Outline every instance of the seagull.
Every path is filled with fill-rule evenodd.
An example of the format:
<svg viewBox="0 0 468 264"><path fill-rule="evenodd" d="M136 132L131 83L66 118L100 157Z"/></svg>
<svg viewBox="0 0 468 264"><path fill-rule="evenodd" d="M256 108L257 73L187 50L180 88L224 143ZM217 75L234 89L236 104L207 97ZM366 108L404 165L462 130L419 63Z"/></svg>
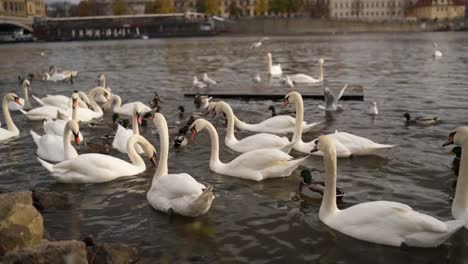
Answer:
<svg viewBox="0 0 468 264"><path fill-rule="evenodd" d="M263 41L268 40L270 39L267 37L262 38L259 42L256 42L251 45L251 49L255 49L260 47L261 46Z"/></svg>
<svg viewBox="0 0 468 264"><path fill-rule="evenodd" d="M346 84L341 90L339 94L335 98L335 96L331 90L327 87L324 88L324 90L325 106L319 105L319 109L321 109L327 111L341 111L343 110L342 106L338 104L338 102L344 93L344 92L348 86L348 84Z"/></svg>
<svg viewBox="0 0 468 264"><path fill-rule="evenodd" d="M378 115L379 113L376 102L371 102L368 109L367 113L370 115Z"/></svg>
<svg viewBox="0 0 468 264"><path fill-rule="evenodd" d="M193 86L199 88L205 88L206 86L207 85L202 82L198 81L198 79L195 75L193 78Z"/></svg>
<svg viewBox="0 0 468 264"><path fill-rule="evenodd" d="M216 85L217 83L217 82L209 77L208 77L207 73L204 73L202 79L202 81L209 84L210 85Z"/></svg>
<svg viewBox="0 0 468 264"><path fill-rule="evenodd" d="M42 56L46 56L46 53L45 52L41 52L40 55Z"/></svg>
<svg viewBox="0 0 468 264"><path fill-rule="evenodd" d="M260 83L261 82L261 78L259 74L257 74L253 77L253 81L256 83Z"/></svg>

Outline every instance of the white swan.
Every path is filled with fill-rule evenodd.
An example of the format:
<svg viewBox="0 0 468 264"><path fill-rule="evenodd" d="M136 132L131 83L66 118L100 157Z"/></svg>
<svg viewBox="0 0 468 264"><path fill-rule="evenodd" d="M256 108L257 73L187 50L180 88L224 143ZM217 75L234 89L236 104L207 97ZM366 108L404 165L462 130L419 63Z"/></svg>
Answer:
<svg viewBox="0 0 468 264"><path fill-rule="evenodd" d="M204 83L199 81L197 77L195 75L193 78L192 86L198 88L206 88L207 85Z"/></svg>
<svg viewBox="0 0 468 264"><path fill-rule="evenodd" d="M285 82L288 87L290 88L294 88L294 84L290 77L291 76L286 76Z"/></svg>
<svg viewBox="0 0 468 264"><path fill-rule="evenodd" d="M219 158L219 140L217 132L213 125L204 119L201 118L194 121L194 122L190 127L192 134L192 140L196 134L206 128L207 129L211 139L211 148L210 169L217 173L235 177L257 181L259 181L270 178L276 178L289 176L296 168L308 158L308 156L298 159L293 160L293 157L278 149L259 149L247 152L240 155L228 163L222 163Z"/></svg>
<svg viewBox="0 0 468 264"><path fill-rule="evenodd" d="M227 130L225 140L225 145L237 152L243 153L257 149L266 148L279 149L287 153L291 150L294 144L290 142L287 137L281 137L273 134L265 133L261 133L250 136L239 140L235 137L234 130L234 114L230 106L224 101L213 103L213 116L216 115L216 112L223 112L226 116L228 121L227 124Z"/></svg>
<svg viewBox="0 0 468 264"><path fill-rule="evenodd" d="M348 85L346 84L340 91L340 92L337 97L336 95L335 97L334 93L327 87L324 88L324 92L325 106L319 105L318 108L327 111L341 111L343 110L342 106L338 104L338 102L343 95Z"/></svg>
<svg viewBox="0 0 468 264"><path fill-rule="evenodd" d="M48 105L50 106L54 106L60 108L64 110L71 108L72 98L64 95L48 95L45 97L41 98L35 97L37 96L32 95L33 99L39 104L42 106ZM90 104L89 98L88 97L84 92L80 91L74 91L74 93L77 93L81 100L81 101L76 102L79 104L76 106L83 108L88 108L88 104Z"/></svg>
<svg viewBox="0 0 468 264"><path fill-rule="evenodd" d="M81 108L77 113L77 119L81 122L90 122L91 120L100 118L103 116L103 112L101 108L96 102L95 100L96 96L102 95L107 98L111 97L108 95L110 95L109 91L102 87L96 87L89 92L89 101L90 105L93 110L92 110L88 108ZM65 112L60 112L63 113L66 117L66 119L71 119L73 113L72 109L69 109Z"/></svg>
<svg viewBox="0 0 468 264"><path fill-rule="evenodd" d="M466 219L468 216L468 155L467 151L462 151L461 156L459 172L456 187L455 194L452 205L451 211L454 218L460 220ZM462 150L468 150L468 129L467 125L462 127L459 127L450 133L448 141L442 145L444 146L452 144L456 144L462 147ZM464 227L468 229L468 225L466 223Z"/></svg>
<svg viewBox="0 0 468 264"><path fill-rule="evenodd" d="M357 136L344 132L336 132L329 135L329 136L335 145L338 157L348 157L352 155L368 155L373 153L378 150L388 148L394 147L394 145L389 145L379 144L365 138ZM302 96L297 92L290 92L285 96L283 107L291 103L295 103L296 107L296 119L298 123L296 123L296 128L298 132L294 134L292 142L296 142L294 146L295 150L305 153L309 153L315 146L314 140L309 142L303 142L300 125L303 118L303 103ZM323 152L314 152L313 155L323 155Z"/></svg>
<svg viewBox="0 0 468 264"><path fill-rule="evenodd" d="M267 54L268 60L268 74L273 77L277 77L282 75L282 71L281 66L280 64L273 65L272 62L272 57L271 53L269 53Z"/></svg>
<svg viewBox="0 0 468 264"><path fill-rule="evenodd" d="M75 158L70 160L66 160L54 165L37 158L41 165L49 171L54 179L58 182L69 183L97 183L110 181L122 177L136 175L144 171L146 167L144 160L136 153L135 147L137 143L143 148L146 156L155 164L155 158L156 152L154 148L146 139L139 135L133 135L129 141L127 146L128 150L128 156L132 163L107 155L92 153L79 155Z"/></svg>
<svg viewBox="0 0 468 264"><path fill-rule="evenodd" d="M30 103L29 98L30 83L26 78L22 83L23 92L24 100L23 98L19 98L19 104L15 102L9 102L8 107L10 111L19 111L20 108L24 110L29 110L32 108Z"/></svg>
<svg viewBox="0 0 468 264"><path fill-rule="evenodd" d="M208 77L207 73L204 73L202 77L202 81L210 85L216 85L217 83L216 81L209 77Z"/></svg>
<svg viewBox="0 0 468 264"><path fill-rule="evenodd" d="M150 107L139 101L128 103L122 105L122 101L120 96L116 95L112 95L108 102L103 105L103 110L108 110L113 106L111 105L115 103L114 107L112 108L114 113L116 113L125 117L132 117L135 106L135 105L139 105L140 108L143 115L144 114L149 112L153 110Z"/></svg>
<svg viewBox="0 0 468 264"><path fill-rule="evenodd" d="M141 107L135 103L132 118L132 129L127 129L119 124L117 124L118 127L113 141L112 143L112 147L122 153L127 153L127 144L130 139L133 135L139 135L139 127L142 123L142 114ZM136 149L139 154L143 153L143 149L137 144Z"/></svg>
<svg viewBox="0 0 468 264"><path fill-rule="evenodd" d="M49 69L49 73L45 73L44 76L44 80L57 82L58 81L63 81L72 78L76 77L78 73L77 71L70 71L68 70L60 72L57 72L55 66L51 66Z"/></svg>
<svg viewBox="0 0 468 264"><path fill-rule="evenodd" d="M266 133L279 134L283 134L294 133L295 130L296 118L292 117L288 115L277 115L267 119L257 124L252 124L246 123L240 120L234 115L235 124L238 129L259 133L263 132ZM311 129L322 122L310 123L302 122L302 132L309 132Z"/></svg>
<svg viewBox="0 0 468 264"><path fill-rule="evenodd" d="M60 136L52 134L46 134L40 137L38 134L31 130L30 133L34 141L37 146L36 154L42 159L55 162L59 162L70 159L76 158L78 154L75 148L70 143L72 132L74 137L75 142L78 146L80 143L79 132L79 126L77 122L73 120L69 120L66 124L63 134L65 136Z"/></svg>
<svg viewBox="0 0 468 264"><path fill-rule="evenodd" d="M55 135L63 137L64 135L65 127L67 123L67 121L66 120L58 119L56 120L48 119L43 122L43 127L45 134ZM78 121L77 116L78 106L77 108L79 101L80 103L80 98L77 92L75 91L72 95L72 103L71 101L72 107L72 120L77 121ZM80 141L83 141L83 136L81 132L79 132L79 137Z"/></svg>
<svg viewBox="0 0 468 264"><path fill-rule="evenodd" d="M431 216L414 211L408 205L400 203L387 201L380 201L368 202L355 205L342 210L337 208L336 199L336 193L337 163L335 146L332 139L328 136L322 136L318 139L317 146L313 151L319 150L323 152L326 172L326 177L325 190L319 213L320 220L328 226L342 233L360 240L392 246L432 247L436 247L445 242L448 238L465 224L467 220L457 220L442 222Z"/></svg>
<svg viewBox="0 0 468 264"><path fill-rule="evenodd" d="M14 102L18 104L19 106L19 98L16 94L12 93L8 93L3 97L2 104L2 108L5 124L6 122L7 129L1 128L0 129L0 141L4 141L13 137L15 137L19 135L19 131L15 124L14 123L11 117L10 111L8 109L9 102Z"/></svg>
<svg viewBox="0 0 468 264"><path fill-rule="evenodd" d="M304 74L295 74L290 76L291 81L296 84L302 83L307 84L315 84L323 82L324 79L323 74L323 69L324 59L322 58L320 59L319 60L320 70L320 74L318 79L316 79L308 75Z"/></svg>
<svg viewBox="0 0 468 264"><path fill-rule="evenodd" d="M435 58L439 58L443 56L442 52L438 50L437 49L438 45L435 41L433 44L433 49L432 56Z"/></svg>
<svg viewBox="0 0 468 264"><path fill-rule="evenodd" d="M32 109L27 112L20 110L30 120L36 120L53 119L58 118L59 115L64 116L67 120L71 119L73 111L71 108L65 110L55 106L45 105L40 107ZM94 111L90 109L86 108L81 108L77 115L77 120L81 122L88 122L94 119L102 117L103 113L101 108L97 104L93 98L98 94L103 94L108 96L107 90L101 87L96 87L89 93L93 95L89 100L90 104Z"/></svg>
<svg viewBox="0 0 468 264"><path fill-rule="evenodd" d="M153 178L151 188L147 194L147 198L152 207L156 209L167 213L172 211L183 216L196 217L204 214L210 209L214 196L212 192L212 186L205 187L203 184L199 183L190 175L186 173L168 174L168 162L169 140L167 123L163 115L159 113L155 113L153 121L158 131L160 140L160 155L158 168Z"/></svg>

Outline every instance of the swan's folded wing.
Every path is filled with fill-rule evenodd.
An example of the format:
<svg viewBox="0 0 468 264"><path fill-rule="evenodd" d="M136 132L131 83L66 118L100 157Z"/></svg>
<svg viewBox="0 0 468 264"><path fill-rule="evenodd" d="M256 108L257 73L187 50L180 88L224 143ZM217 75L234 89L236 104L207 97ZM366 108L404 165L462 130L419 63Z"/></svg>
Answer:
<svg viewBox="0 0 468 264"><path fill-rule="evenodd" d="M258 149L244 153L228 163L231 168L248 168L254 170L260 170L264 169L268 167L274 166L282 162L286 162L294 158L283 151L276 149Z"/></svg>
<svg viewBox="0 0 468 264"><path fill-rule="evenodd" d="M401 230L406 233L429 232L447 232L447 226L442 222L430 216L413 211L412 208L407 205L395 202L383 201L376 201L374 202L370 202L358 204L341 211L339 216L341 220L344 220L343 225L350 230L365 226L372 227L372 226L386 228L389 230Z"/></svg>
<svg viewBox="0 0 468 264"><path fill-rule="evenodd" d="M190 175L186 173L181 173L179 174L174 174L164 175L158 178L155 184L155 188L163 194L165 198L172 199L176 199L188 195L200 195L205 187L203 184L199 183Z"/></svg>
<svg viewBox="0 0 468 264"><path fill-rule="evenodd" d="M287 115L279 115L272 117L265 120L258 124L258 126L262 126L268 129L273 133L274 133L276 129L283 129L293 127L295 126L295 118L292 117Z"/></svg>
<svg viewBox="0 0 468 264"><path fill-rule="evenodd" d="M92 153L87 154L83 154L73 159L64 161L54 165L54 171L60 172L63 171L74 171L86 175L107 174L113 174L124 175L130 171L134 170L134 165L123 160L107 155Z"/></svg>
<svg viewBox="0 0 468 264"><path fill-rule="evenodd" d="M285 137L279 137L275 135L266 133L259 133L241 140L242 144L243 144L254 147L257 149L268 148L280 148L286 145L287 144L289 144L289 140Z"/></svg>

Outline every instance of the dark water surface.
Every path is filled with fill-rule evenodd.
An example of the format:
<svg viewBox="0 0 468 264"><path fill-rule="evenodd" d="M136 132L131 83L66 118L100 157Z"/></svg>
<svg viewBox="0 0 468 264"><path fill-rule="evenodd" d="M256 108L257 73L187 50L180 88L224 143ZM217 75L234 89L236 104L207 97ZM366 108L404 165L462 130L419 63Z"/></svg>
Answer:
<svg viewBox="0 0 468 264"><path fill-rule="evenodd" d="M178 105L185 105L188 112L196 111L191 99L183 97L183 91L190 89L193 76L207 72L222 85L239 86L252 85L252 76L260 72L265 80L265 52L272 52L275 63L279 62L287 73L302 72L318 76L318 58L325 57L325 76L332 87L346 83L363 85L365 92L365 101L377 101L381 113L376 119L366 115L367 102L346 101L342 103L346 111L329 117L316 108L320 101L305 100L305 120L312 122L326 120L316 130L303 136L307 141L321 134L339 130L366 137L380 143L399 144L396 148L383 151L374 156L339 159L338 164L338 183L347 193L340 208L358 203L383 199L405 203L420 211L444 220L452 219L450 211L452 190L450 186L455 177L450 168L453 156L441 147L452 128L466 124L468 69L468 35L463 33L425 33L398 35L369 34L361 35L309 37L274 37L255 53L248 46L258 38L219 38L143 40L92 42L15 44L0 46L0 92L15 91L22 95L16 80L17 75L32 72L44 72L51 65L80 71L75 85L37 81L32 83L33 94L44 96L49 93L70 94L74 89L87 90L94 87L97 74L105 72L109 86L127 102L137 100L148 101L156 89L164 99L162 110L171 125L175 123ZM188 172L199 181L214 185L216 197L209 212L202 217L191 219L176 216L171 222L167 215L153 210L145 198L155 170L152 166L142 175L100 184L73 185L56 183L46 170L36 161L35 146L29 133L30 128L42 134L41 122L28 122L21 114L14 112L13 117L21 132L20 138L0 145L0 191L17 191L37 186L60 192L68 191L77 195L76 207L70 210L48 210L43 213L49 239L77 239L90 234L98 241L127 244L137 247L147 263L163 261L178 262L185 260L202 263L236 262L241 263L301 263L462 263L467 261L468 233L464 228L442 246L435 249L401 249L361 242L330 230L318 220L319 201L300 201L292 198L298 187L299 169L287 178L255 182L214 174L209 169L210 142L207 133L202 133L183 150L169 149L169 172ZM229 100L240 119L257 122L271 116L266 109L272 102ZM405 126L401 116L405 112L439 115L443 121L440 125L428 127ZM323 159L313 156L306 164L317 178L324 179ZM111 130L94 130L85 125L81 125L85 138L92 141ZM152 125L141 132L158 148L159 141ZM437 42L444 55L440 60L432 60L431 53L433 40ZM221 144L221 160L228 161L237 155ZM218 125L219 136L224 137L224 129ZM110 120L110 113L105 113L106 122ZM122 158L127 156L113 152L115 156ZM249 134L239 133L240 138Z"/></svg>

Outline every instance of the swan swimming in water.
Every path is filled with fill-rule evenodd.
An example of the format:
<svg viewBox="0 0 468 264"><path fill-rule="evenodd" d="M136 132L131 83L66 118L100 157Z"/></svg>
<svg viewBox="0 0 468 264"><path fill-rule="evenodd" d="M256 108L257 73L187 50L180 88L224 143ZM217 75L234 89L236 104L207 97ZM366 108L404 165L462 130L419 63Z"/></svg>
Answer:
<svg viewBox="0 0 468 264"><path fill-rule="evenodd" d="M438 50L437 49L438 45L435 41L433 44L433 49L432 56L435 58L439 58L443 56L442 52Z"/></svg>
<svg viewBox="0 0 468 264"><path fill-rule="evenodd" d="M8 107L10 111L19 111L19 109L26 110L26 111L31 109L32 108L29 100L29 92L31 88L30 86L30 82L26 79L25 78L22 82L23 93L24 99L23 98L19 98L19 104L15 102L9 102Z"/></svg>
<svg viewBox="0 0 468 264"><path fill-rule="evenodd" d="M346 84L340 91L340 92L337 97L336 95L335 97L334 93L327 87L324 88L324 92L325 106L319 105L318 108L327 111L343 111L343 110L342 106L338 104L338 103L340 99L343 95L348 85Z"/></svg>
<svg viewBox="0 0 468 264"><path fill-rule="evenodd" d="M280 64L273 65L272 62L272 55L273 54L269 53L267 55L268 61L268 65L267 63L268 69L268 74L273 77L278 77L282 75L282 71L281 66Z"/></svg>
<svg viewBox="0 0 468 264"><path fill-rule="evenodd" d="M308 84L315 84L322 83L324 79L323 74L323 69L324 59L322 58L320 59L319 60L320 70L320 74L318 79L316 79L308 75L304 74L295 74L290 76L290 80L295 84L301 84L299 83Z"/></svg>
<svg viewBox="0 0 468 264"><path fill-rule="evenodd" d="M431 216L414 211L410 206L401 203L388 201L376 201L357 204L342 210L337 208L336 199L337 166L336 149L332 139L328 136L320 136L315 142L315 147L311 152L320 151L324 154L325 173L326 172L325 190L319 212L319 219L329 227L354 238L374 243L398 247L403 246L430 248L428 247L436 247L442 244L458 230L464 226L468 221L468 217L464 215L461 220L455 220L443 222Z"/></svg>
<svg viewBox="0 0 468 264"><path fill-rule="evenodd" d="M14 123L11 117L10 111L8 109L9 102L14 102L18 104L19 106L19 98L16 94L12 93L8 93L3 97L2 104L2 108L5 124L6 122L7 129L1 128L0 129L0 142L4 141L17 136L19 135L19 131L15 124Z"/></svg>

